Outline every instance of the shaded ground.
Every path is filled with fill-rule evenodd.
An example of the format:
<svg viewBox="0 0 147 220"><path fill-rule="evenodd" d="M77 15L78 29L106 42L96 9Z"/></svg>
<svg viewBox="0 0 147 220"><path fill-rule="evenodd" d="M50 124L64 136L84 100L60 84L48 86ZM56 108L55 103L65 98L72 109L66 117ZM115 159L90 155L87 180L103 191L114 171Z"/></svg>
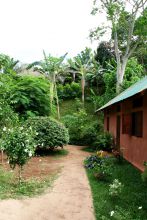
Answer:
<svg viewBox="0 0 147 220"><path fill-rule="evenodd" d="M91 193L87 177L85 171L83 167L83 161L85 157L89 154L81 150L81 147L73 146L67 146L68 151L69 149L69 154L60 160L56 160L52 157L34 158L34 160L41 160L41 167L47 167L40 170L40 175L44 174L43 170L47 170L48 165L48 173L57 170L62 167L63 167L59 176L55 182L53 188L48 190L45 194L35 198L30 198L22 200L11 200L13 199L2 201L0 203L0 220L60 220L64 219L65 220L94 220L94 218ZM26 168L29 177L29 167L32 163L33 159L32 159ZM38 173L37 165L36 167L35 165L33 173ZM39 161L36 162L39 163Z"/></svg>

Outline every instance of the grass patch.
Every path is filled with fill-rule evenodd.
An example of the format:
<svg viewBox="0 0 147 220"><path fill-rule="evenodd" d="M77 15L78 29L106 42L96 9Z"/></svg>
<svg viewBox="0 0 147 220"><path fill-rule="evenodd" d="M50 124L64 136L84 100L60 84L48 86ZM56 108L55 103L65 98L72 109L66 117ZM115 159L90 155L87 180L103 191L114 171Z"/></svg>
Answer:
<svg viewBox="0 0 147 220"><path fill-rule="evenodd" d="M68 155L69 151L68 153L68 150L64 149L57 149L53 150L47 149L38 149L36 152L36 156L53 156L57 158L59 157L60 159L60 157Z"/></svg>
<svg viewBox="0 0 147 220"><path fill-rule="evenodd" d="M60 107L60 111L61 117L65 116L66 115L72 115L77 112L77 109L76 100L74 99L70 100L65 100L61 102ZM94 121L97 120L97 114L95 114L94 107L92 102L86 102L86 100L84 106L86 111L88 115L87 116L90 121Z"/></svg>
<svg viewBox="0 0 147 220"><path fill-rule="evenodd" d="M16 178L12 172L8 171L6 171L1 168L0 171L0 199L18 198L27 197L32 197L40 194L44 192L47 188L52 186L52 183L56 176L57 175L49 176L41 180L35 179L24 181L20 184L18 182L16 179Z"/></svg>
<svg viewBox="0 0 147 220"><path fill-rule="evenodd" d="M87 170L87 173L89 180L92 192L93 198L93 202L95 211L95 215L97 220L111 220L109 219L116 220L147 220L147 185L144 184L141 179L141 175L139 171L132 166L132 165L125 161L122 165L120 165L116 163L113 168L112 172L112 176L108 182L97 181L90 170ZM117 179L124 185L123 190L120 196L116 199L112 199L109 194L109 184L115 179ZM112 211L114 211L114 214L111 218L110 213ZM140 210L139 207L143 207Z"/></svg>
<svg viewBox="0 0 147 220"><path fill-rule="evenodd" d="M91 147L84 147L82 150L86 152L93 153L95 153L95 150Z"/></svg>

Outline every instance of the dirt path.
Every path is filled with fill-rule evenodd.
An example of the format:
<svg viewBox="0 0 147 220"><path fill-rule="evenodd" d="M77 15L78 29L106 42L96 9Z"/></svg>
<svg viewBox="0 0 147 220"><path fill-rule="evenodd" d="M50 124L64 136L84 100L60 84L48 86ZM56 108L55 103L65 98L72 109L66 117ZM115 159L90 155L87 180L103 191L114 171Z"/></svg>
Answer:
<svg viewBox="0 0 147 220"><path fill-rule="evenodd" d="M45 194L35 198L31 198L22 200L11 200L13 199L2 201L0 203L0 220L94 220L93 208L92 201L91 193L87 177L84 169L82 164L85 157L89 154L81 150L81 147L73 146L68 146L67 148L70 152L62 162L63 167L62 171L59 176L55 182L53 187L50 191Z"/></svg>

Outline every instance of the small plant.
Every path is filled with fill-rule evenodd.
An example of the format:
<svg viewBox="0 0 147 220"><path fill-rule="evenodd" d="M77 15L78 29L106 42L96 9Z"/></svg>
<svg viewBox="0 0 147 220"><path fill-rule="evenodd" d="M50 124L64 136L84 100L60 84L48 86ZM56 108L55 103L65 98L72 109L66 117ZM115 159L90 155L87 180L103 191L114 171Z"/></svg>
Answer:
<svg viewBox="0 0 147 220"><path fill-rule="evenodd" d="M144 162L145 169L144 170L144 171L141 175L142 181L145 183L147 183L147 162Z"/></svg>
<svg viewBox="0 0 147 220"><path fill-rule="evenodd" d="M32 129L32 127L29 127L27 130L26 128L17 126L11 129L7 129L5 126L3 129L4 133L3 134L1 144L7 155L8 161L12 169L16 169L15 168L17 164L19 168L19 182L21 182L21 175L22 169L23 167L26 163L34 154L35 149L34 136L35 135Z"/></svg>
<svg viewBox="0 0 147 220"><path fill-rule="evenodd" d="M64 125L57 121L48 117L32 117L34 118L30 118L26 123L27 126L32 126L35 131L36 131L37 135L35 138L36 145L38 148L45 149L49 149L53 150L55 148L60 147L64 148L62 147L67 144L69 140L68 130L64 127Z"/></svg>
<svg viewBox="0 0 147 220"><path fill-rule="evenodd" d="M101 158L104 157L104 151L101 150L96 152L97 156Z"/></svg>
<svg viewBox="0 0 147 220"><path fill-rule="evenodd" d="M123 154L122 149L113 149L112 152L114 156L117 160L118 163L121 164L123 163Z"/></svg>
<svg viewBox="0 0 147 220"><path fill-rule="evenodd" d="M107 156L102 157L100 154L100 156L96 155L92 155L88 157L87 157L84 162L85 168L90 169L93 173L94 176L99 180L106 180L108 176L111 176L112 172L113 161L111 160L115 159Z"/></svg>
<svg viewBox="0 0 147 220"><path fill-rule="evenodd" d="M114 179L113 183L108 186L110 186L109 189L109 195L113 197L116 197L120 195L122 191L123 186L121 182L117 179Z"/></svg>
<svg viewBox="0 0 147 220"><path fill-rule="evenodd" d="M101 158L101 163L97 164L94 168L94 176L99 180L105 180L110 176L112 175L112 167L113 165L112 158L108 157L98 157Z"/></svg>
<svg viewBox="0 0 147 220"><path fill-rule="evenodd" d="M98 135L97 140L95 144L97 147L97 149L103 150L110 151L113 149L113 138L111 134L107 132L105 132L103 133Z"/></svg>
<svg viewBox="0 0 147 220"><path fill-rule="evenodd" d="M101 158L100 158L95 155L90 155L92 156L87 157L84 161L85 168L89 169L93 169L97 164L101 164Z"/></svg>

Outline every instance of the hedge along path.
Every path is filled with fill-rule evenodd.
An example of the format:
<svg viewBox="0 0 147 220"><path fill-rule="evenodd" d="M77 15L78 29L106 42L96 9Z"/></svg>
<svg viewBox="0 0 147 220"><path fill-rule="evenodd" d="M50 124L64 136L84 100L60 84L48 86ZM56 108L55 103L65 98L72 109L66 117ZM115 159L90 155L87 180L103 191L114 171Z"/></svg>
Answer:
<svg viewBox="0 0 147 220"><path fill-rule="evenodd" d="M75 146L67 146L66 148L69 152L68 156L62 161L63 168L59 176L55 181L52 189L44 194L38 197L21 200L5 200L0 202L0 220L72 220L95 220L94 214L90 187L88 181L85 170L83 166L83 161L85 157L89 155L89 153L82 151L81 147Z"/></svg>

